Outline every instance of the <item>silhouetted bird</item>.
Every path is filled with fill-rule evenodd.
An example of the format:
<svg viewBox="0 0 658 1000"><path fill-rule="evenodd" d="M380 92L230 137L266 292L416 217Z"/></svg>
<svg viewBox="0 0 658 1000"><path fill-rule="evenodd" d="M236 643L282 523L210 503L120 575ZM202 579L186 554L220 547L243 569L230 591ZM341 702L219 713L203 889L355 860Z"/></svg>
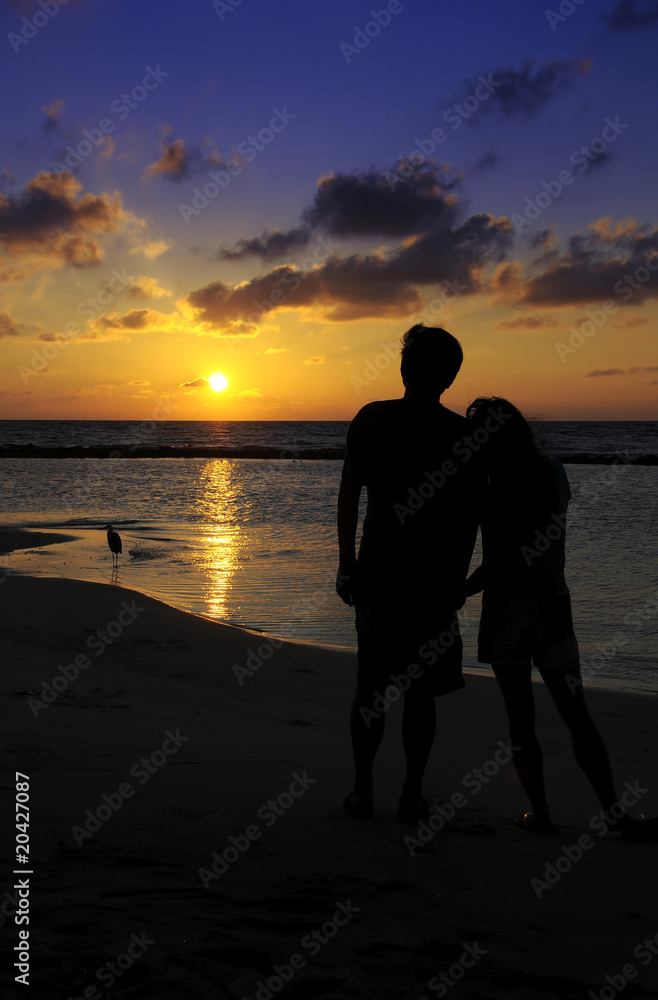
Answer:
<svg viewBox="0 0 658 1000"><path fill-rule="evenodd" d="M122 542L118 533L114 529L112 524L106 525L107 531L107 539L109 547L113 557L113 567L115 564L115 556L116 558L116 564L118 568L118 557L122 550Z"/></svg>

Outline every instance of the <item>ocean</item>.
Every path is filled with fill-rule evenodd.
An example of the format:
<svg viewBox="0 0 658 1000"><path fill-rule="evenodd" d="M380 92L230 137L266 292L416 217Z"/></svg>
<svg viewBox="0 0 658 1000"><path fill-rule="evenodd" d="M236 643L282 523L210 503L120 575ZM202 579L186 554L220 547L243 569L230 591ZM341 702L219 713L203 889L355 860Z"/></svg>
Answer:
<svg viewBox="0 0 658 1000"><path fill-rule="evenodd" d="M5 523L64 530L76 537L70 543L8 554L3 561L5 570L117 583L149 594L182 609L277 636L355 648L354 612L339 600L334 589L337 558L335 512L347 422L0 421L0 519ZM658 483L658 422L543 422L534 424L548 452L564 459L572 491L567 536L567 573L585 676L590 684L658 692L656 653L658 625L658 541L653 522ZM469 598L461 614L466 664L478 670L475 647L480 597ZM110 521L121 534L124 547L117 576L113 575L103 526Z"/></svg>

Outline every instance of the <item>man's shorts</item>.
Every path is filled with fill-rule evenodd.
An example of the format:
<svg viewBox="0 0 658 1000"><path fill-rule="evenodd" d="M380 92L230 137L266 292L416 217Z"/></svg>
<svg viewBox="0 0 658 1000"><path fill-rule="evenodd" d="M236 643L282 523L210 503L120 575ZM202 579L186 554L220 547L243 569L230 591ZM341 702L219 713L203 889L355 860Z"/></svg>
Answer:
<svg viewBox="0 0 658 1000"><path fill-rule="evenodd" d="M462 671L462 642L456 613L421 601L414 602L408 598L392 600L382 594L360 593L355 602L358 649L358 681L383 694L386 688L394 684L402 691L413 685L414 689L432 696L442 695L465 687Z"/></svg>
<svg viewBox="0 0 658 1000"><path fill-rule="evenodd" d="M570 593L564 592L556 594L506 598L483 595L478 641L478 661L500 665L516 665L531 662L537 667L548 669L562 669L576 666L579 662L579 650L573 628Z"/></svg>

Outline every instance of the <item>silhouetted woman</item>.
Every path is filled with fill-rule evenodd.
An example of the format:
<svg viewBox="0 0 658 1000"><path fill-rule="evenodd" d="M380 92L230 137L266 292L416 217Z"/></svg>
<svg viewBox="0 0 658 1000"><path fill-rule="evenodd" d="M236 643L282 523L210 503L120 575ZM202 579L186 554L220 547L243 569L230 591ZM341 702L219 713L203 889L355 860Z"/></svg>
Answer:
<svg viewBox="0 0 658 1000"><path fill-rule="evenodd" d="M624 816L614 819L620 810L606 747L587 707L584 696L577 643L573 628L570 595L564 576L566 512L571 493L564 467L557 459L544 456L537 445L533 431L518 409L502 397L479 397L467 409L477 461L481 463L487 484L481 517L483 555L482 564L467 581L467 595L483 590L482 609L478 642L478 661L491 663L502 692L510 724L510 739L517 749L513 759L520 781L530 800L532 811L513 818L518 825L536 831L553 829L544 786L542 752L535 733L535 709L530 665L536 665L559 713L569 730L575 755L610 820L607 825L632 840L656 836L654 821L637 821Z"/></svg>

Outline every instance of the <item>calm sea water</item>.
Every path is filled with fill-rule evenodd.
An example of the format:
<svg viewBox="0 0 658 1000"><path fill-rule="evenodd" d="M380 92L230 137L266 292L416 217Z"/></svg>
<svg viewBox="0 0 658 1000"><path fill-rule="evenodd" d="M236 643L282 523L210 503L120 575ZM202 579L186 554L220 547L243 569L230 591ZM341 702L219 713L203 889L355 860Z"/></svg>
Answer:
<svg viewBox="0 0 658 1000"><path fill-rule="evenodd" d="M355 647L353 610L343 605L333 591L336 566L335 512L341 465L339 460L243 459L218 458L156 459L5 458L0 461L0 519L6 523L65 528L77 537L73 542L8 556L3 561L8 570L111 581L111 559L102 526L111 521L122 535L124 546L117 582L151 594L181 608L276 635ZM658 595L658 540L653 523L658 480L658 466L568 464L573 496L567 539L567 570L585 673L592 683L612 683L636 690L658 690L658 610L650 605ZM329 447L344 443L346 423L284 423L251 425L187 424L163 425L162 440L175 442L220 440L230 447L249 436L252 442L284 448L309 442ZM547 425L559 449L605 454L648 454L655 445L656 425L589 425ZM23 443L45 434L60 447L70 427L69 441L130 440L128 422L26 422L4 422ZM466 661L474 664L479 598L470 598L462 613Z"/></svg>

